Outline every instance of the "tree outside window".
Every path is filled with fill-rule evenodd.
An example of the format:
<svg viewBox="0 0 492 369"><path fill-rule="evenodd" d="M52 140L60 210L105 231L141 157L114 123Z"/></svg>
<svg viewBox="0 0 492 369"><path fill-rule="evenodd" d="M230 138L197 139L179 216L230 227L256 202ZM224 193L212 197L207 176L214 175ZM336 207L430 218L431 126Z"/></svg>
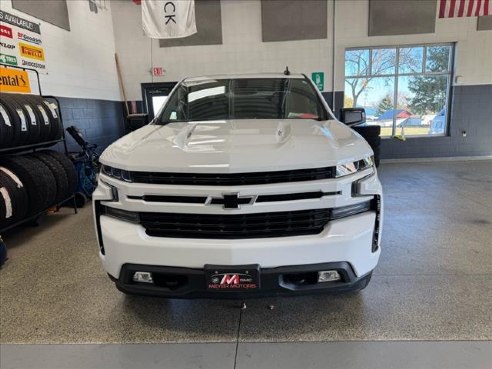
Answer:
<svg viewBox="0 0 492 369"><path fill-rule="evenodd" d="M446 133L446 114L450 83L452 45L444 44L440 45L426 45L402 47L353 49L345 51L345 107L365 107L367 116L367 125L380 125L382 129L382 136L387 136L403 134L407 136L442 135Z"/></svg>

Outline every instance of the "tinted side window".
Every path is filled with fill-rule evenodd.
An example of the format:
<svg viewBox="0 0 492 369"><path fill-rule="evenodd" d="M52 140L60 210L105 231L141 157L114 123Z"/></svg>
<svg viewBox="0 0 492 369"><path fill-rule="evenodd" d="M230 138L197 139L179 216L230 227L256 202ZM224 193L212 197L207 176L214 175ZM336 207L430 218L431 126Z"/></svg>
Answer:
<svg viewBox="0 0 492 369"><path fill-rule="evenodd" d="M294 79L296 80L291 80L288 96L286 100L286 118L316 118L320 117L324 118L323 110L318 100L318 96L313 92L313 88L307 81Z"/></svg>

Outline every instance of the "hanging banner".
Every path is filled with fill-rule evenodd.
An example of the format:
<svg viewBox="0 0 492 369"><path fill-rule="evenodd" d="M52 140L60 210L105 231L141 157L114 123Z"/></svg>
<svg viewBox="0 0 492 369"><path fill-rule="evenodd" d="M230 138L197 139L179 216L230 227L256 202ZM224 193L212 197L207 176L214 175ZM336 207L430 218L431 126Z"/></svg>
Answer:
<svg viewBox="0 0 492 369"><path fill-rule="evenodd" d="M143 29L146 35L151 38L164 39L182 38L190 36L196 33L195 8L194 0L141 0L142 12L142 17Z"/></svg>
<svg viewBox="0 0 492 369"><path fill-rule="evenodd" d="M0 63L8 65L30 68L35 69L41 73L47 74L44 48L42 46L42 42L40 25L27 20L4 11L0 11Z"/></svg>
<svg viewBox="0 0 492 369"><path fill-rule="evenodd" d="M0 92L30 93L31 90L28 73L24 71L17 69L12 69L0 67Z"/></svg>

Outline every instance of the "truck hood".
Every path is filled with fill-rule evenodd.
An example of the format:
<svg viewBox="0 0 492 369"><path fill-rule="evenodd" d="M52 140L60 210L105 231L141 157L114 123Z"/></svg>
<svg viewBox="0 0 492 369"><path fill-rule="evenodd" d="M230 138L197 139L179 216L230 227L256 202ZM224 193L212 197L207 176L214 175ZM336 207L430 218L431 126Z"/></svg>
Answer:
<svg viewBox="0 0 492 369"><path fill-rule="evenodd" d="M101 156L100 160L103 164L131 171L179 172L202 173L233 173L238 172L275 171L333 166L337 164L354 161L372 155L372 150L365 140L351 129L336 120L321 121L302 119L273 120L261 119L193 122L178 122L165 125L148 125L120 139L107 148Z"/></svg>

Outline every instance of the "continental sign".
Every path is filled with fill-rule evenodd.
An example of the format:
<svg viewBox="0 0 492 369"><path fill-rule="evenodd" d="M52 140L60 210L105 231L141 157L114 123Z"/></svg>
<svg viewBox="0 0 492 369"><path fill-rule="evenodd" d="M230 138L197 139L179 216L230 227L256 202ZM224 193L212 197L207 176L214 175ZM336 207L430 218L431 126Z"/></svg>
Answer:
<svg viewBox="0 0 492 369"><path fill-rule="evenodd" d="M0 53L0 63L10 65L17 66L17 58L14 56Z"/></svg>
<svg viewBox="0 0 492 369"><path fill-rule="evenodd" d="M5 68L0 68L0 92L11 92L30 93L31 91L28 74L26 71L16 70Z"/></svg>
<svg viewBox="0 0 492 369"><path fill-rule="evenodd" d="M19 48L21 56L27 58L33 59L41 61L45 61L44 52L42 48L24 43L25 42L19 42Z"/></svg>

